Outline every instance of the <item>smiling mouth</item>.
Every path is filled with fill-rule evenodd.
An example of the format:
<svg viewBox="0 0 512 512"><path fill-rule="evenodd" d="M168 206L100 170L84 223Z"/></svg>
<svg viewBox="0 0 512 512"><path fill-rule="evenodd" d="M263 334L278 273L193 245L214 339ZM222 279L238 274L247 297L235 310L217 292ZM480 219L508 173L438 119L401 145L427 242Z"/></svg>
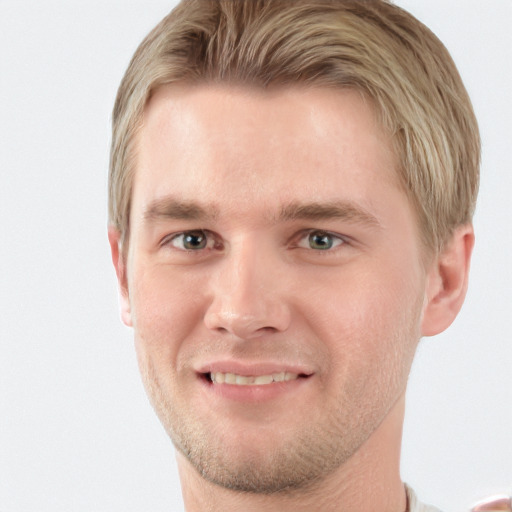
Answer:
<svg viewBox="0 0 512 512"><path fill-rule="evenodd" d="M232 373L213 372L209 372L202 375L213 384L226 384L242 386L254 386L269 385L278 382L286 382L308 377L308 375L288 372L279 372L270 374L249 376Z"/></svg>

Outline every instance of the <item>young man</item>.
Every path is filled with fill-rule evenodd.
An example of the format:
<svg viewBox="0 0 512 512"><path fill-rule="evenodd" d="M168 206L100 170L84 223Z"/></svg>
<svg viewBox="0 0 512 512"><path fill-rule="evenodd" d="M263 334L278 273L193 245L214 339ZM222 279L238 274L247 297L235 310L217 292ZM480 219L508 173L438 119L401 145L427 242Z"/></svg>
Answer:
<svg viewBox="0 0 512 512"><path fill-rule="evenodd" d="M406 382L419 339L446 330L457 314L464 299L474 238L471 222L478 187L479 135L471 104L450 56L434 35L412 16L384 0L284 1L184 0L140 45L121 84L114 109L110 183L110 245L120 287L123 322L133 327L142 377L153 406L176 448L186 511L366 511L393 512L435 510L418 504L413 492L400 481L399 462Z"/></svg>

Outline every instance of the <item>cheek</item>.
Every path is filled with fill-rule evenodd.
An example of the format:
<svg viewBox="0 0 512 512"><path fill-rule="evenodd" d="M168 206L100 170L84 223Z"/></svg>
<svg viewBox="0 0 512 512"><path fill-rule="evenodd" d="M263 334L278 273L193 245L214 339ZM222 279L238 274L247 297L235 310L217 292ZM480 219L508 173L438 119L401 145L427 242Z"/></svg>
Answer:
<svg viewBox="0 0 512 512"><path fill-rule="evenodd" d="M202 316L202 299L198 289L199 283L172 273L168 269L145 267L143 272L133 274L133 281L134 285L130 290L133 324L136 335L137 349L146 352L148 357L157 357L165 361L174 360L177 352L184 339L200 324Z"/></svg>
<svg viewBox="0 0 512 512"><path fill-rule="evenodd" d="M405 276L399 272L385 272L381 270L374 272L352 273L341 278L334 286L331 282L331 294L324 295L328 300L321 301L316 297L317 308L313 317L319 337L327 343L331 358L331 367L336 375L356 374L368 378L377 372L384 371L397 374L397 367L410 365L420 334L420 322L422 299L419 283L413 276Z"/></svg>

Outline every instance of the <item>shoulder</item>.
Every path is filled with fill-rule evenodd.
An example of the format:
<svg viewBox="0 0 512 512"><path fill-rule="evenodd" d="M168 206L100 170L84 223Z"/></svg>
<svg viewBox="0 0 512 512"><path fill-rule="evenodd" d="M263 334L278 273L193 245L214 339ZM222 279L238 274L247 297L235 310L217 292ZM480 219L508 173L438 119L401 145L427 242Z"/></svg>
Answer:
<svg viewBox="0 0 512 512"><path fill-rule="evenodd" d="M423 504L419 502L416 495L412 489L407 485L405 485L408 501L409 506L408 508L408 512L441 512L440 510L432 506Z"/></svg>

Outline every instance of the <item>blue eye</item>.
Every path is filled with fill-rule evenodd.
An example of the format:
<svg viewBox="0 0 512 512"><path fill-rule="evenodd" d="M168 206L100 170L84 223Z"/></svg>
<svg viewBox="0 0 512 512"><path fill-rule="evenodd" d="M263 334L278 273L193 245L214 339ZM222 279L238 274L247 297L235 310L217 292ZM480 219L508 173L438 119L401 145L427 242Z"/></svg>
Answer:
<svg viewBox="0 0 512 512"><path fill-rule="evenodd" d="M190 251L196 251L208 248L213 247L214 243L214 240L210 240L206 232L202 230L194 230L181 233L175 236L171 240L171 245L176 248L183 250Z"/></svg>
<svg viewBox="0 0 512 512"><path fill-rule="evenodd" d="M311 249L319 251L326 251L345 243L341 237L328 232L322 231L312 231L302 238L298 245L299 247Z"/></svg>

